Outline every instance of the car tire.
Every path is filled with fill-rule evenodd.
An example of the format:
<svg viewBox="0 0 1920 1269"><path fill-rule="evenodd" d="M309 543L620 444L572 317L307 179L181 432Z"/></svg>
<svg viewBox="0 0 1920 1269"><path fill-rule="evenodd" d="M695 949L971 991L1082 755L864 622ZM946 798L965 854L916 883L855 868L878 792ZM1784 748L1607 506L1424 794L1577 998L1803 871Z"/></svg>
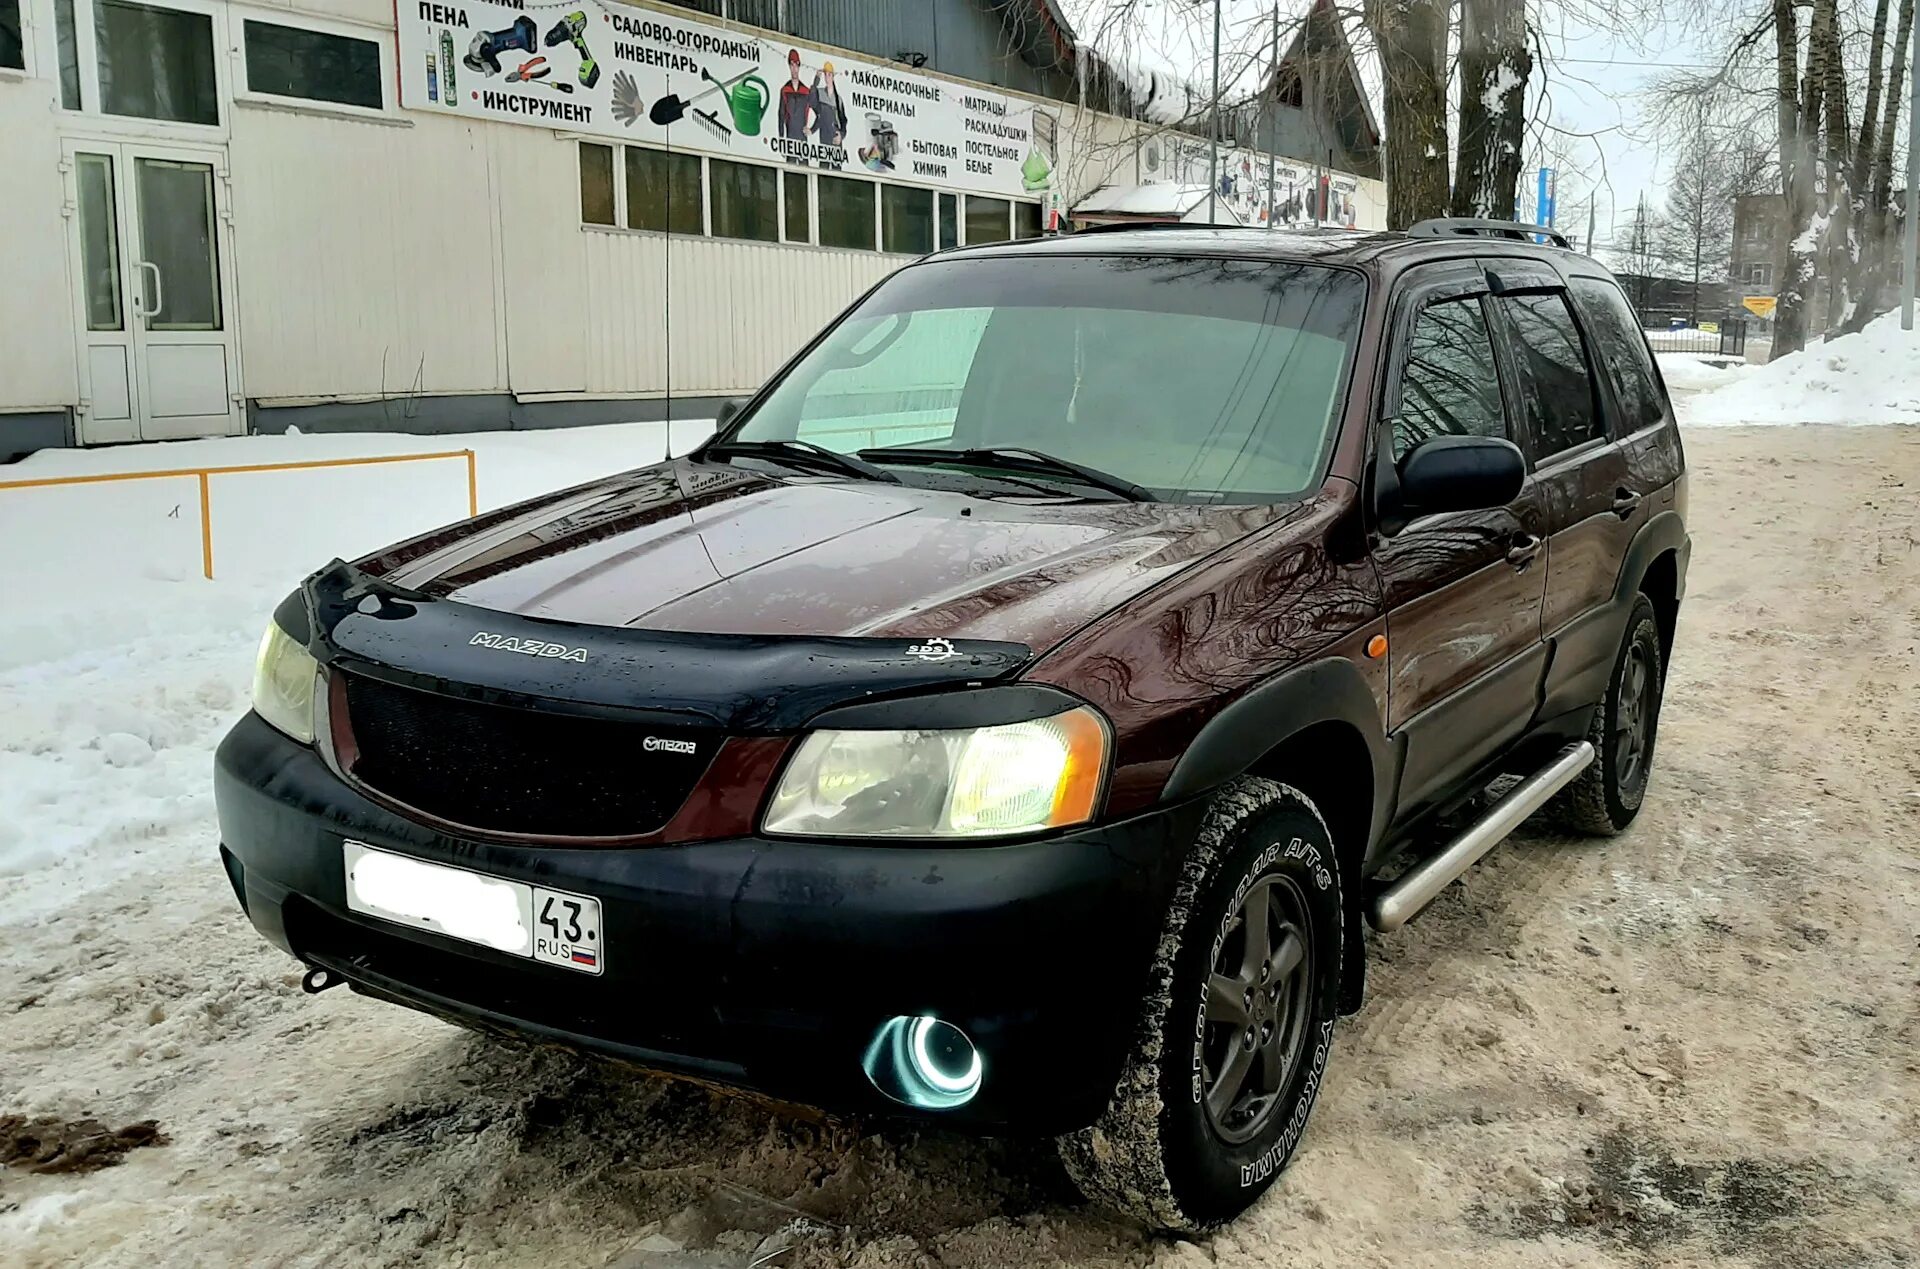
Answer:
<svg viewBox="0 0 1920 1269"><path fill-rule="evenodd" d="M1644 594L1636 596L1610 677L1607 693L1596 709L1587 737L1597 753L1593 763L1549 803L1549 818L1562 826L1580 833L1607 836L1621 832L1634 820L1644 799L1653 760L1665 670L1658 624L1652 603Z"/></svg>
<svg viewBox="0 0 1920 1269"><path fill-rule="evenodd" d="M1088 1198L1161 1229L1197 1233L1230 1220L1265 1191L1296 1149L1320 1086L1340 1002L1341 958L1350 916L1330 835L1317 808L1302 792L1272 780L1242 777L1224 786L1213 800L1186 861L1158 944L1134 1044L1107 1109L1094 1126L1057 1139L1067 1170ZM1256 909L1265 936L1251 934Z"/></svg>

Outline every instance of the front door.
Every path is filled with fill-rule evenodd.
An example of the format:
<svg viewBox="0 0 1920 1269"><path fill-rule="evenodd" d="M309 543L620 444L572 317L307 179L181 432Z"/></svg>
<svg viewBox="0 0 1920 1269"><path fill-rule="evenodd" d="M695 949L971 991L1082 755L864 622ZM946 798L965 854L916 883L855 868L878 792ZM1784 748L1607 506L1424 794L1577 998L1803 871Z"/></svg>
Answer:
<svg viewBox="0 0 1920 1269"><path fill-rule="evenodd" d="M1531 477L1510 505L1485 510L1421 516L1375 544L1374 554L1385 594L1389 647L1389 728L1404 744L1399 811L1414 814L1517 739L1533 716L1545 662L1541 617L1546 566L1539 491ZM1415 446L1434 437L1464 435L1514 440L1488 313L1488 284L1476 264L1460 263L1421 268L1396 304L1391 417L1376 442L1396 466Z"/></svg>
<svg viewBox="0 0 1920 1269"><path fill-rule="evenodd" d="M232 306L233 293L224 150L137 142L69 140L64 154L70 213L70 266L78 315L81 388L78 437L85 444L240 434L244 421Z"/></svg>

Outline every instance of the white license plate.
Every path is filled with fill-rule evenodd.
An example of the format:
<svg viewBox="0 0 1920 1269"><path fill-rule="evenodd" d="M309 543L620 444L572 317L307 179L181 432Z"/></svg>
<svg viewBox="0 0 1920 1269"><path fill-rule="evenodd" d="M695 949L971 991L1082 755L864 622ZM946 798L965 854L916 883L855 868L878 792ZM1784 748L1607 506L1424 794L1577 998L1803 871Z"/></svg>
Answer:
<svg viewBox="0 0 1920 1269"><path fill-rule="evenodd" d="M596 975L603 972L605 957L599 901L592 897L550 889L421 860L345 840L344 851L347 902L353 911L542 962Z"/></svg>

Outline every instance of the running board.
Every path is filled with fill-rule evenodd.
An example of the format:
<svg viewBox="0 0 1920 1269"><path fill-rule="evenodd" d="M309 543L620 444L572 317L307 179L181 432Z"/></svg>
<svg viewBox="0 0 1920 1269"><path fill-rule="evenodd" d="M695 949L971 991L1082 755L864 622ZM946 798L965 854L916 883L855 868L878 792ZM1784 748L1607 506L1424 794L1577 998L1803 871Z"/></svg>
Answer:
<svg viewBox="0 0 1920 1269"><path fill-rule="evenodd" d="M1409 870L1373 899L1366 912L1370 923L1380 931L1396 930L1433 901L1443 890L1507 836L1557 792L1580 775L1596 756L1592 743L1582 741L1561 751L1548 765L1519 782L1488 809L1483 816L1440 851Z"/></svg>

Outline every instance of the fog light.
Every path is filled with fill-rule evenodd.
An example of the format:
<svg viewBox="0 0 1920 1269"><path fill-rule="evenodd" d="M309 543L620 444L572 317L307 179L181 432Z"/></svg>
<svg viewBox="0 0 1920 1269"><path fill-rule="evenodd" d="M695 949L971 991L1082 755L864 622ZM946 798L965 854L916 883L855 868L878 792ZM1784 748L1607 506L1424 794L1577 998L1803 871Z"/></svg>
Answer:
<svg viewBox="0 0 1920 1269"><path fill-rule="evenodd" d="M898 1016L879 1027L863 1059L863 1068L874 1086L888 1097L918 1109L933 1110L953 1109L970 1101L979 1090L983 1076L982 1057L965 1033L950 1023L925 1015L916 1017Z"/></svg>

